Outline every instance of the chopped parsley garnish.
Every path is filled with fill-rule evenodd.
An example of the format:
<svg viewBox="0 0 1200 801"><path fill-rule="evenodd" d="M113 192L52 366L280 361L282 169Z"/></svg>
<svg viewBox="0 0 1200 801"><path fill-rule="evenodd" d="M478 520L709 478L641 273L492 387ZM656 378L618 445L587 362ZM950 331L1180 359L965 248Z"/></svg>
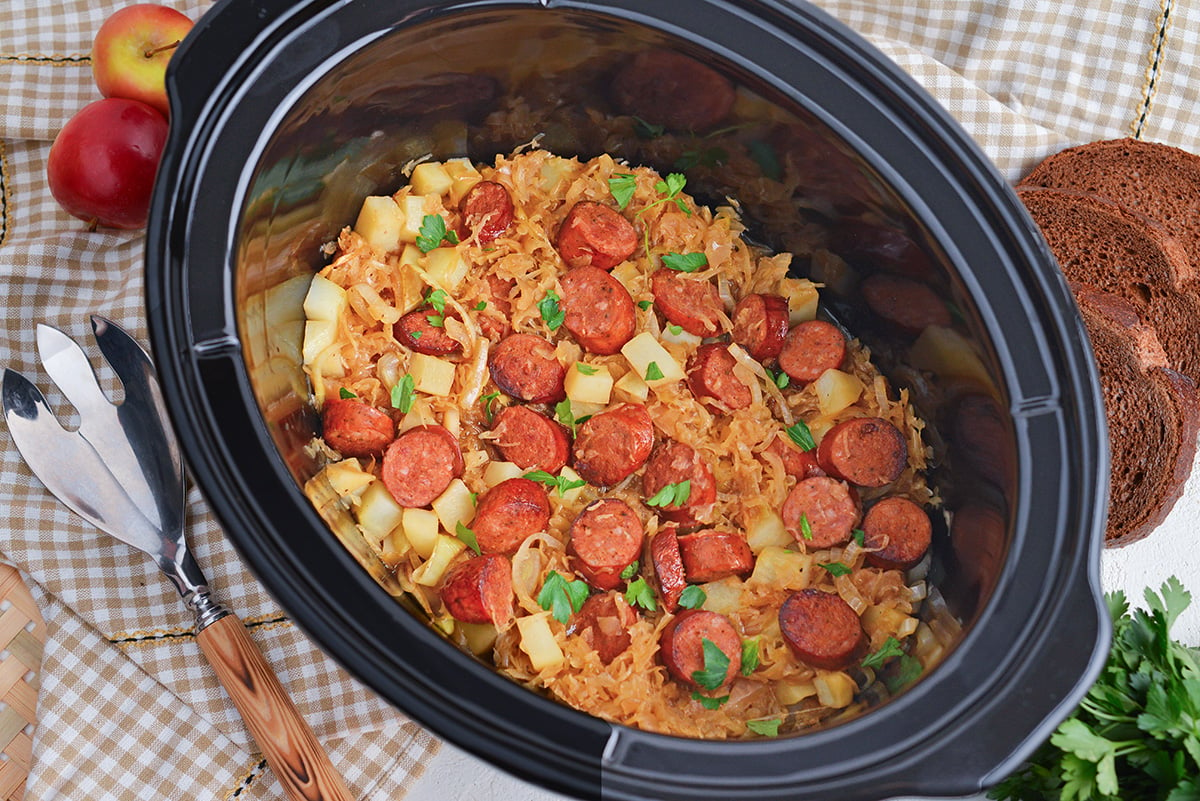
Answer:
<svg viewBox="0 0 1200 801"><path fill-rule="evenodd" d="M703 605L707 598L705 591L700 587L696 585L688 585L682 592L678 601L679 606L690 609L695 609L699 608Z"/></svg>
<svg viewBox="0 0 1200 801"><path fill-rule="evenodd" d="M633 174L621 173L614 173L608 180L610 191L613 197L616 201L619 209L624 210L628 205L636 189L636 179Z"/></svg>
<svg viewBox="0 0 1200 801"><path fill-rule="evenodd" d="M706 696L697 691L693 691L691 698L699 702L706 710L716 710L731 697L728 695L717 697L712 697Z"/></svg>
<svg viewBox="0 0 1200 801"><path fill-rule="evenodd" d="M778 736L780 726L782 722L782 718L772 718L774 719L756 720L747 721L747 728L752 732L761 736L774 737Z"/></svg>
<svg viewBox="0 0 1200 801"><path fill-rule="evenodd" d="M645 379L647 381L659 380L664 378L664 374L655 361L651 361L648 365L646 370Z"/></svg>
<svg viewBox="0 0 1200 801"><path fill-rule="evenodd" d="M411 409L414 403L415 381L410 374L406 374L391 388L390 397L392 406L401 412L407 414Z"/></svg>
<svg viewBox="0 0 1200 801"><path fill-rule="evenodd" d="M841 562L833 562L829 563L818 563L821 568L823 568L833 576L837 577L846 575L852 572L852 568Z"/></svg>
<svg viewBox="0 0 1200 801"><path fill-rule="evenodd" d="M459 242L456 232L447 230L444 218L439 215L425 215L419 228L416 240L416 245L424 254L442 245L443 240L455 246Z"/></svg>
<svg viewBox="0 0 1200 801"><path fill-rule="evenodd" d="M443 290L439 289L434 289L429 291L425 299L428 304L433 308L438 315L444 314L446 304L448 297L447 293Z"/></svg>
<svg viewBox="0 0 1200 801"><path fill-rule="evenodd" d="M670 252L661 257L664 266L677 271L688 273L695 272L708 264L706 256L703 252L691 252L683 254Z"/></svg>
<svg viewBox="0 0 1200 801"><path fill-rule="evenodd" d="M862 529L856 528L852 530L852 536L855 543L860 547L864 545L865 541L865 533Z"/></svg>
<svg viewBox="0 0 1200 801"><path fill-rule="evenodd" d="M921 676L923 667L919 659L908 654L903 654L897 662L898 668L894 676L885 676L885 683L890 693L895 694Z"/></svg>
<svg viewBox="0 0 1200 801"><path fill-rule="evenodd" d="M574 436L577 426L584 421L587 417L577 420L575 419L570 399L566 398L555 405L555 414L559 422L568 427Z"/></svg>
<svg viewBox="0 0 1200 801"><path fill-rule="evenodd" d="M628 581L633 578L638 573L640 566L639 560L634 560L632 563L624 568L619 575L619 579Z"/></svg>
<svg viewBox="0 0 1200 801"><path fill-rule="evenodd" d="M790 382L790 377L785 371L781 370L777 372L771 370L767 367L766 372L768 378L777 388L782 389L787 388Z"/></svg>
<svg viewBox="0 0 1200 801"><path fill-rule="evenodd" d="M653 301L649 300L642 300L637 303L638 307L643 310L648 310L653 305Z"/></svg>
<svg viewBox="0 0 1200 801"><path fill-rule="evenodd" d="M778 181L782 175L782 168L774 148L765 142L755 140L746 145L750 156L758 165L764 176L772 180Z"/></svg>
<svg viewBox="0 0 1200 801"><path fill-rule="evenodd" d="M711 147L703 150L691 150L683 152L673 165L674 169L684 171L698 165L709 167L716 167L725 164L728 160L728 152L722 147Z"/></svg>
<svg viewBox="0 0 1200 801"><path fill-rule="evenodd" d="M628 604L633 607L640 606L648 611L656 611L657 607L653 591L644 578L640 577L630 583L625 593L625 598Z"/></svg>
<svg viewBox="0 0 1200 801"><path fill-rule="evenodd" d="M638 116L634 116L634 131L638 138L645 140L654 139L663 136L665 132L665 126L658 124L654 124L650 123Z"/></svg>
<svg viewBox="0 0 1200 801"><path fill-rule="evenodd" d="M674 324L667 326L667 329L670 334L674 336L678 336L682 334L683 330L682 326Z"/></svg>
<svg viewBox="0 0 1200 801"><path fill-rule="evenodd" d="M495 391L482 396L481 400L485 405L485 415L489 426L493 421L493 402L499 397L500 393L499 391Z"/></svg>
<svg viewBox="0 0 1200 801"><path fill-rule="evenodd" d="M419 330L415 330L410 333L410 337L415 340L419 340L422 336L423 332Z"/></svg>
<svg viewBox="0 0 1200 801"><path fill-rule="evenodd" d="M487 308L487 301L481 301L472 308L476 311L481 311Z"/></svg>
<svg viewBox="0 0 1200 801"><path fill-rule="evenodd" d="M686 503L690 496L690 479L675 483L670 483L665 485L657 492L645 501L645 505L654 507L681 506Z"/></svg>
<svg viewBox="0 0 1200 801"><path fill-rule="evenodd" d="M670 173L665 180L661 180L656 183L655 190L665 196L646 207L648 209L661 203L674 202L680 210L688 216L692 215L684 200L678 196L686 184L686 177L679 173Z"/></svg>
<svg viewBox="0 0 1200 801"><path fill-rule="evenodd" d="M905 654L898 640L894 637L888 637L882 646L876 651L870 654L862 660L861 667L880 668L890 659Z"/></svg>
<svg viewBox="0 0 1200 801"><path fill-rule="evenodd" d="M748 639L742 641L742 657L741 672L743 676L749 676L760 665L759 648L760 637L755 637Z"/></svg>
<svg viewBox="0 0 1200 801"><path fill-rule="evenodd" d="M342 386L339 390L339 399L350 399L359 397L354 392Z"/></svg>
<svg viewBox="0 0 1200 801"><path fill-rule="evenodd" d="M537 305L542 318L549 330L554 331L558 329L562 324L565 318L565 312L560 308L559 303L561 299L553 289L547 291L546 295Z"/></svg>
<svg viewBox="0 0 1200 801"><path fill-rule="evenodd" d="M730 659L711 639L702 638L703 658L703 669L692 672L691 678L702 688L710 691L718 689L724 684L730 664Z"/></svg>
<svg viewBox="0 0 1200 801"><path fill-rule="evenodd" d="M786 429L787 436L800 448L805 451L811 451L816 448L816 444L810 429L803 420L798 420L795 424Z"/></svg>
<svg viewBox="0 0 1200 801"><path fill-rule="evenodd" d="M546 471L540 470L525 474L523 477L539 483L543 483L552 488L557 488L560 496L564 495L566 491L583 486L586 482L582 479L572 480L564 476L556 476Z"/></svg>
<svg viewBox="0 0 1200 801"><path fill-rule="evenodd" d="M597 373L598 369L596 366L587 364L582 362L576 362L576 368L577 372L583 375L593 375Z"/></svg>
<svg viewBox="0 0 1200 801"><path fill-rule="evenodd" d="M802 537L808 541L813 539L811 524L805 513L802 513L799 521Z"/></svg>
<svg viewBox="0 0 1200 801"><path fill-rule="evenodd" d="M476 536L473 530L466 527L461 521L456 523L456 536L478 555L482 553L478 544Z"/></svg>
<svg viewBox="0 0 1200 801"><path fill-rule="evenodd" d="M434 327L440 328L444 327L444 316L440 315L426 315L426 320ZM421 332L413 332L418 334Z"/></svg>
<svg viewBox="0 0 1200 801"><path fill-rule="evenodd" d="M543 609L550 611L553 617L564 625L568 623L572 614L579 611L589 594L589 586L581 580L569 580L552 569L548 574L536 600Z"/></svg>

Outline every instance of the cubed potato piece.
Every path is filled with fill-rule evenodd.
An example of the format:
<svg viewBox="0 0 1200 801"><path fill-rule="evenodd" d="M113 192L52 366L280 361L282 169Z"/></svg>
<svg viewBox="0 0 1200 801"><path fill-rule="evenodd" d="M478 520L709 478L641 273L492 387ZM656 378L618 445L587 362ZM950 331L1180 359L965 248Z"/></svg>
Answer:
<svg viewBox="0 0 1200 801"><path fill-rule="evenodd" d="M412 376L416 390L432 395L447 396L452 392L455 376L455 367L453 363L437 357L419 353L415 353L411 356L409 374Z"/></svg>
<svg viewBox="0 0 1200 801"><path fill-rule="evenodd" d="M970 341L952 329L939 326L927 326L913 343L909 353L909 362L916 368L933 372L942 378L955 377L971 379L984 387L990 388L994 386L991 377Z"/></svg>
<svg viewBox="0 0 1200 801"><path fill-rule="evenodd" d="M759 508L754 513L746 530L747 541L752 551L757 554L769 546L774 546L780 548L786 548L794 542L794 538L785 528L781 517L775 510L767 508Z"/></svg>
<svg viewBox="0 0 1200 801"><path fill-rule="evenodd" d="M305 323L304 331L303 354L304 365L316 366L321 356L333 343L336 338L338 327L337 322L325 320L311 320Z"/></svg>
<svg viewBox="0 0 1200 801"><path fill-rule="evenodd" d="M489 461L484 469L483 480L489 488L509 479L521 477L528 471L513 463L505 461Z"/></svg>
<svg viewBox="0 0 1200 801"><path fill-rule="evenodd" d="M449 192L450 205L456 207L460 205L462 198L483 178L471 162L465 158L456 158L444 161L444 168L451 178L452 182Z"/></svg>
<svg viewBox="0 0 1200 801"><path fill-rule="evenodd" d="M295 322L304 322L306 315L303 305L311 286L312 278L307 275L297 275L267 289L263 294L263 300L265 315L265 325L268 331L283 324Z"/></svg>
<svg viewBox="0 0 1200 801"><path fill-rule="evenodd" d="M404 415L398 424L397 429L398 435L414 427L426 425L440 425L436 412L432 409L432 398L423 395L415 397L409 412Z"/></svg>
<svg viewBox="0 0 1200 801"><path fill-rule="evenodd" d="M401 246L401 238L405 223L404 211L391 196L371 196L364 199L353 229L375 250L384 254L398 250Z"/></svg>
<svg viewBox="0 0 1200 801"><path fill-rule="evenodd" d="M634 370L630 370L615 383L614 388L619 392L627 396L625 399L637 402L646 402L649 392L649 386Z"/></svg>
<svg viewBox="0 0 1200 801"><path fill-rule="evenodd" d="M359 506L356 510L356 518L366 537L373 541L383 541L391 532L402 524L404 509L395 500L382 482L377 480L370 483L362 495Z"/></svg>
<svg viewBox="0 0 1200 801"><path fill-rule="evenodd" d="M810 571L812 567L812 560L809 555L772 545L764 548L757 556L754 569L746 583L772 585L787 589L797 590L806 588L809 584Z"/></svg>
<svg viewBox="0 0 1200 801"><path fill-rule="evenodd" d="M851 293L858 282L858 274L846 261L836 254L824 249L818 249L813 254L810 261L810 273L812 280L823 285L836 295L845 296Z"/></svg>
<svg viewBox="0 0 1200 801"><path fill-rule="evenodd" d="M565 393L572 403L588 403L605 405L609 403L614 382L608 367L604 365L592 365L574 362L567 370L564 382Z"/></svg>
<svg viewBox="0 0 1200 801"><path fill-rule="evenodd" d="M822 415L827 417L835 415L856 402L865 388L862 382L855 376L830 367L813 382L813 388L817 396L819 409Z"/></svg>
<svg viewBox="0 0 1200 801"><path fill-rule="evenodd" d="M650 386L669 383L684 379L684 369L667 350L648 332L642 332L633 338L622 347L621 351L634 371ZM656 378L648 377L648 373L652 370L651 363L657 368Z"/></svg>
<svg viewBox="0 0 1200 801"><path fill-rule="evenodd" d="M379 546L379 557L387 565L392 568L399 564L410 550L411 546L403 534L402 528L398 527L383 539Z"/></svg>
<svg viewBox="0 0 1200 801"><path fill-rule="evenodd" d="M374 479L370 473L363 471L357 459L351 458L327 465L324 469L325 474L331 485L339 497L361 494Z"/></svg>
<svg viewBox="0 0 1200 801"><path fill-rule="evenodd" d="M477 656L483 656L492 650L499 633L493 624L476 624L464 623L460 621L457 626L469 650Z"/></svg>
<svg viewBox="0 0 1200 801"><path fill-rule="evenodd" d="M817 692L816 688L811 680L781 680L775 684L775 693L780 705L789 706L799 703L807 698L814 696Z"/></svg>
<svg viewBox="0 0 1200 801"><path fill-rule="evenodd" d="M455 478L450 483L442 494L431 503L432 507L445 531L453 533L457 533L457 524L461 523L465 526L469 524L475 515L475 502L470 491L461 479Z"/></svg>
<svg viewBox="0 0 1200 801"><path fill-rule="evenodd" d="M344 289L331 281L319 275L314 275L303 302L303 308L306 321L327 321L334 322L338 321L348 305L348 300Z"/></svg>
<svg viewBox="0 0 1200 801"><path fill-rule="evenodd" d="M416 508L405 508L403 513L402 524L404 535L418 555L424 559L428 559L432 553L440 532L439 519L434 511Z"/></svg>
<svg viewBox="0 0 1200 801"><path fill-rule="evenodd" d="M842 672L819 672L813 681L818 699L823 706L836 709L845 708L851 704L858 687L850 676Z"/></svg>
<svg viewBox="0 0 1200 801"><path fill-rule="evenodd" d="M529 656L534 670L539 671L562 664L564 655L555 639L548 623L549 612L542 612L516 618L516 622L520 635L519 647Z"/></svg>
<svg viewBox="0 0 1200 801"><path fill-rule="evenodd" d="M443 534L438 534L432 552L428 559L414 570L412 576L414 582L423 586L435 586L440 582L451 562L467 545L457 538Z"/></svg>
<svg viewBox="0 0 1200 801"><path fill-rule="evenodd" d="M430 279L449 292L454 292L459 286L469 271L469 265L459 252L458 248L454 246L435 248L425 255L426 272Z"/></svg>
<svg viewBox="0 0 1200 801"><path fill-rule="evenodd" d="M706 594L706 599L703 605L703 609L725 615L731 615L739 611L744 582L735 575L703 584L702 588Z"/></svg>
<svg viewBox="0 0 1200 801"><path fill-rule="evenodd" d="M399 292L393 303L401 315L408 313L422 303L426 285L417 270L423 266L419 263L405 263L403 255L401 261L397 268L399 272ZM407 254L410 247L419 254L419 250L415 245L407 246L404 253Z"/></svg>
<svg viewBox="0 0 1200 801"><path fill-rule="evenodd" d="M414 167L410 179L410 185L414 193L420 195L444 195L448 193L453 182L452 178L446 170L442 163L433 161L420 163Z"/></svg>
<svg viewBox="0 0 1200 801"><path fill-rule="evenodd" d="M793 326L801 322L815 319L819 300L818 288L810 281L806 279L784 279L781 285L780 291L787 301L789 312L789 323Z"/></svg>
<svg viewBox="0 0 1200 801"><path fill-rule="evenodd" d="M425 215L425 198L421 195L406 195L401 197L396 201L402 214L403 222L399 232L400 242L415 243Z"/></svg>

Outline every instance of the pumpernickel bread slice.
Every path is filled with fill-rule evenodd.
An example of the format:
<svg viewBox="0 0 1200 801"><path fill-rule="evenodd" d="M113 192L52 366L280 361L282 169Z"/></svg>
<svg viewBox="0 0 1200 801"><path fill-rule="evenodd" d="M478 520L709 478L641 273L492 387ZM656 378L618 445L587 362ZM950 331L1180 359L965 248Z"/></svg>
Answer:
<svg viewBox="0 0 1200 801"><path fill-rule="evenodd" d="M1200 298L1184 289L1183 278L1191 272L1189 257L1182 244L1157 223L1113 201L1091 193L1035 187L1018 186L1017 193L1041 229L1067 280L1119 295L1132 304L1140 317L1153 328L1167 355L1169 366L1188 377L1194 383L1200 382Z"/></svg>
<svg viewBox="0 0 1200 801"><path fill-rule="evenodd" d="M1111 468L1109 513L1105 547L1120 547L1141 539L1163 521L1181 495L1196 456L1197 437L1200 432L1200 404L1194 384L1183 375L1166 367L1167 358L1153 330L1142 322L1132 304L1115 295L1084 286L1072 285L1098 364L1108 424Z"/></svg>

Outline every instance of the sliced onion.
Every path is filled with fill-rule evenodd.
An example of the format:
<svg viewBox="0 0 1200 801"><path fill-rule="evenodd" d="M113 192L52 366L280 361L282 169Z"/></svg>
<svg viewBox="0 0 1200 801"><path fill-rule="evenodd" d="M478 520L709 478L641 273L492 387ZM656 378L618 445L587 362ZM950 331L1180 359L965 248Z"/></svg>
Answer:
<svg viewBox="0 0 1200 801"><path fill-rule="evenodd" d="M473 406L478 400L488 377L488 355L490 342L484 338L478 338L477 347L466 379L464 383L464 389L461 396L461 406L465 408Z"/></svg>
<svg viewBox="0 0 1200 801"><path fill-rule="evenodd" d="M795 422L791 411L780 390L769 377L761 364L750 356L741 346L735 343L729 345L728 351L740 365L760 380L752 382L752 393L757 385L762 385L765 389L765 394L776 402L785 426L790 427ZM755 397L756 402L761 400L763 393L761 387ZM735 367L735 376L737 371Z"/></svg>

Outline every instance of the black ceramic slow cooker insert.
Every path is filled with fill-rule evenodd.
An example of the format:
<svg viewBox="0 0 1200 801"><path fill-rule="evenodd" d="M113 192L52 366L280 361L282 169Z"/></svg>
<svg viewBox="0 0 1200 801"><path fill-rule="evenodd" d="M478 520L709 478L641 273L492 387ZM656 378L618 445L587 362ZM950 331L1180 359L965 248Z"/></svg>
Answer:
<svg viewBox="0 0 1200 801"><path fill-rule="evenodd" d="M1097 579L1108 469L1101 399L1081 323L1051 257L1017 199L973 143L921 89L865 42L813 6L767 0L449 2L445 0L225 0L202 18L171 64L171 135L155 189L147 249L148 319L166 400L197 483L250 567L300 626L357 677L434 732L508 771L562 792L593 798L879 799L903 795L958 796L980 791L1013 770L1074 707L1103 663L1110 634ZM792 270L821 279L831 313L870 346L893 383L911 391L936 457L930 477L945 500L930 567L964 633L941 664L904 693L854 719L777 740L711 742L657 735L607 723L531 693L454 648L389 591L388 577L364 568L352 534L336 537L304 495L303 486L318 468L303 447L318 429L295 343L307 282L329 257L323 246L353 221L364 196L395 191L405 161L427 154L488 162L539 133L542 147L585 158L605 151L667 172L675 168L641 130L618 136L597 131L585 109L610 109L611 69L643 50L673 50L712 66L738 85L735 124L774 132L758 145L805 164L811 179L773 203L743 206L750 234L767 246L788 249L797 232L819 220L848 269L832 275L801 257ZM857 296L857 279L879 269L915 276L937 289L956 314L948 333L922 340L880 323ZM688 169L688 189L705 202L738 195L701 151ZM531 130L496 131L488 116L520 100L539 112Z"/></svg>

